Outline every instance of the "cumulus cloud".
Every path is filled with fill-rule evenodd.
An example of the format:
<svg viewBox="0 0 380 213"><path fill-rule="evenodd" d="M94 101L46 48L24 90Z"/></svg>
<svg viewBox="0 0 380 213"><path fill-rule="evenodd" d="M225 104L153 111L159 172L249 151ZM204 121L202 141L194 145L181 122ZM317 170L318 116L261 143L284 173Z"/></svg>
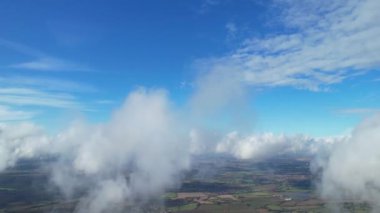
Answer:
<svg viewBox="0 0 380 213"><path fill-rule="evenodd" d="M77 208L77 212L102 212L122 210L125 205L146 201L153 197L157 197L167 189L176 186L181 171L187 169L189 165L188 136L181 128L181 123L177 120L177 116L168 99L165 90L151 90L139 89L129 95L121 108L114 113L111 120L107 123L96 125L91 125L84 122L77 122L73 124L66 130L53 137L47 137L36 127L30 124L16 127L2 126L0 133L0 170L15 164L18 159L26 157L33 157L41 155L55 156L57 161L51 164L51 177L52 183L59 187L65 196L71 197L81 190L87 191Z"/></svg>
<svg viewBox="0 0 380 213"><path fill-rule="evenodd" d="M158 195L168 188L175 186L177 177L181 171L189 166L186 135L181 132L181 128L171 108L164 91L147 91L142 89L130 94L121 108L115 112L110 122L106 124L95 126L79 123L72 126L66 131L60 134L57 139L56 150L61 157L61 163L66 169L55 169L53 175L53 181L63 189L68 186L77 187L70 181L77 179L78 175L93 179L95 191L91 190L84 205L85 209L92 209L92 212L102 212L108 205L126 202L132 202L136 199L147 198Z"/></svg>
<svg viewBox="0 0 380 213"><path fill-rule="evenodd" d="M272 133L268 133L245 136L240 135L236 132L231 132L224 137L217 145L215 151L219 153L227 153L241 159L263 160L274 157L283 155L296 156L304 156L311 157L316 155L317 153L324 152L332 148L337 142L344 141L345 137L315 138L307 136L301 135L290 136L282 134L278 135Z"/></svg>
<svg viewBox="0 0 380 213"><path fill-rule="evenodd" d="M248 110L247 99L247 87L241 80L241 73L234 72L222 66L209 67L209 64L205 61L199 61L197 65L199 66L200 73L194 83L194 90L189 100L189 113L191 116L191 128L198 128L198 131L202 132L209 131L206 129L218 129L220 130L224 128L222 124L233 125L237 128L245 129L249 126L250 122L248 117L251 115Z"/></svg>
<svg viewBox="0 0 380 213"><path fill-rule="evenodd" d="M380 198L380 183L379 179L380 157L380 151L379 147L380 141L380 116L378 113L377 115L366 119L354 129L351 136L347 141L336 146L324 161L319 161L319 167L322 171L321 182L321 196L329 200L345 201L348 200L364 202L368 202L373 205L377 205L378 201Z"/></svg>
<svg viewBox="0 0 380 213"><path fill-rule="evenodd" d="M83 199L81 203L77 206L76 211L85 213L88 212L120 212L122 211L126 201L125 199L132 196L131 192L128 187L125 177L116 177L116 180L109 180L101 181L98 186L94 189L90 191L89 195Z"/></svg>
<svg viewBox="0 0 380 213"><path fill-rule="evenodd" d="M312 159L310 170L317 177L315 180L320 194L322 198L328 201L329 205L336 204L343 202L366 202L371 204L373 211L376 212L380 209L378 203L380 196L380 181L378 181L380 164L380 153L379 149L380 135L380 113L366 119L353 130L349 135L332 137L318 138L302 135L290 135L268 133L247 135L243 135L236 132L232 132L223 137L219 142L208 148L198 141L205 140L206 136L194 131L192 133L192 138L196 145L202 144L201 148L195 146L196 150L207 150L210 152L222 153L231 155L239 159L259 161L279 156L306 157ZM218 136L215 134L213 140L217 140ZM336 211L339 206L333 206Z"/></svg>
<svg viewBox="0 0 380 213"><path fill-rule="evenodd" d="M199 155L213 153L215 152L215 148L218 143L223 136L221 132L211 131L204 129L199 128L197 129L192 129L189 134L190 142L190 151L192 155Z"/></svg>
<svg viewBox="0 0 380 213"><path fill-rule="evenodd" d="M29 123L23 123L15 125L10 125L0 124L0 171L6 168L15 165L18 159L26 158L30 158L39 156L47 151L47 148L50 143L50 140L44 133L40 128L33 124Z"/></svg>
<svg viewBox="0 0 380 213"><path fill-rule="evenodd" d="M195 112L203 115L211 113L217 111L226 106L233 104L238 100L244 97L245 91L243 83L242 85L241 77L239 73L235 73L223 67L213 67L209 69L211 67L202 67L207 65L200 62L200 68L202 72L195 82L195 90L193 95L191 99L192 108Z"/></svg>
<svg viewBox="0 0 380 213"><path fill-rule="evenodd" d="M86 191L76 208L76 212L115 212L122 211L126 206L143 202L158 196L167 189L176 186L180 173L189 168L190 155L205 152L227 153L241 159L262 160L281 155L316 157L312 168L322 172L321 181L321 195L328 199L345 200L350 199L375 203L380 197L377 169L380 165L380 155L377 143L380 139L380 114L363 122L347 137L315 138L302 135L287 136L268 133L264 134L244 135L233 132L228 134L217 143L203 143L207 141L216 141L221 135L195 130L188 132L186 121L181 120L172 106L164 90L153 90L139 89L130 94L120 109L115 111L110 121L102 124L92 125L82 121L75 122L64 131L53 137L46 136L41 129L34 125L26 123L14 126L0 125L0 170L14 165L20 159L48 155L55 156L57 161L51 164L51 180L68 199L80 191Z"/></svg>

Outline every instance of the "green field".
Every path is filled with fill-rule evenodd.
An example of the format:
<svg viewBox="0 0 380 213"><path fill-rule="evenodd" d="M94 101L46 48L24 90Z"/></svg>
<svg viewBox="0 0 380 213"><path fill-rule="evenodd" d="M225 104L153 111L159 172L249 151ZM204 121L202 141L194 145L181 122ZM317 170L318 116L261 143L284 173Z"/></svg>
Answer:
<svg viewBox="0 0 380 213"><path fill-rule="evenodd" d="M193 171L189 173L183 184L181 189L174 191L188 196L167 197L167 204L174 204L165 206L168 212L189 212L193 213L220 212L239 212L243 213L247 212L330 212L329 204L319 198L315 191L312 184L313 178L309 170L309 161L306 159L299 159L279 158L260 162L241 161L233 159L223 161L223 166L217 166L221 159L203 159ZM343 212L370 212L369 205L348 203L349 204L333 204L339 206ZM210 165L215 164L214 167L213 175L207 178L197 176L201 172L203 164ZM174 201L192 203L191 209L184 209L182 205L176 207Z"/></svg>

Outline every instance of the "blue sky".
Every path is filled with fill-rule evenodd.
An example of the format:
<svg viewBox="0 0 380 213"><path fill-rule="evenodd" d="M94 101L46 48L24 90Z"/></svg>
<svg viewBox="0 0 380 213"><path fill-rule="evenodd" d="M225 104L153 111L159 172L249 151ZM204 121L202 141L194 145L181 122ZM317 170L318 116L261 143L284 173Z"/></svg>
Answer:
<svg viewBox="0 0 380 213"><path fill-rule="evenodd" d="M380 103L380 49L379 24L375 21L378 16L376 1L337 0L329 4L316 1L304 1L224 0L160 0L156 1L88 0L2 0L0 6L0 122L32 121L51 129L59 128L74 117L84 117L92 122L99 122L107 119L112 111L120 105L128 93L138 87L167 89L174 104L184 107L193 95L197 80L208 73L228 72L238 75L238 84L244 86L248 121L253 132L299 133L321 136L345 134L365 116L378 111ZM235 129L229 123L226 129Z"/></svg>

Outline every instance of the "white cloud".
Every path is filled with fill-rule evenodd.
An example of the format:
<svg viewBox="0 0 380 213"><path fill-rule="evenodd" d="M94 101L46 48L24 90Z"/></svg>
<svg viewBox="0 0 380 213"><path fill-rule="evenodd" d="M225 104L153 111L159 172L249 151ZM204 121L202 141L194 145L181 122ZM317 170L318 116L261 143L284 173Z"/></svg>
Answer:
<svg viewBox="0 0 380 213"><path fill-rule="evenodd" d="M96 212L123 212L123 204L125 207L125 197L131 197L131 192L126 181L125 177L120 176L115 178L114 180L106 180L101 182L90 192L89 196L82 200L76 208L78 213Z"/></svg>
<svg viewBox="0 0 380 213"><path fill-rule="evenodd" d="M46 151L47 146L50 142L48 137L43 133L41 129L33 124L27 123L22 123L17 125L8 125L0 124L0 171L8 167L12 166L21 158L30 158L35 157Z"/></svg>
<svg viewBox="0 0 380 213"><path fill-rule="evenodd" d="M245 90L240 77L237 73L230 72L222 67L221 67L210 72L203 73L199 76L194 85L195 86L195 90L191 97L190 104L192 105L192 109L195 113L203 116L212 113L218 112L222 108L232 105L237 108L237 104L245 95Z"/></svg>
<svg viewBox="0 0 380 213"><path fill-rule="evenodd" d="M0 75L0 103L5 107L2 111L2 120L23 119L32 119L34 112L18 111L10 110L20 107L46 107L63 109L86 110L93 110L88 108L81 100L78 93L96 92L97 90L93 86L83 83L79 83L68 80L42 76L25 76L15 74L11 75ZM31 57L31 61L8 65L8 67L15 68L22 70L29 69L43 71L90 71L90 69L86 66L51 56L41 51L20 43L15 42L0 38L0 47L4 47L12 51Z"/></svg>
<svg viewBox="0 0 380 213"><path fill-rule="evenodd" d="M0 105L0 122L3 121L12 121L27 120L31 119L36 113L35 112L31 112L19 110L10 109L10 108L6 106Z"/></svg>
<svg viewBox="0 0 380 213"><path fill-rule="evenodd" d="M174 186L181 171L188 168L190 153L202 153L203 150L229 154L242 159L261 160L281 155L316 157L312 167L313 171L322 171L321 191L323 198L341 200L353 199L375 203L380 197L378 176L378 170L380 163L378 142L380 138L380 115L374 117L365 121L354 130L350 136L344 137L315 138L302 135L276 135L271 133L247 135L241 135L233 131L216 144L209 142L217 139L219 135L193 131L187 136L187 121L179 120L169 101L165 91L140 89L131 93L121 108L114 113L110 121L102 124L90 125L81 122L75 123L55 137L47 137L37 126L30 124L23 124L19 126L0 125L0 171L15 164L19 158L42 156L47 154L55 156L60 160L52 166L52 180L68 197L83 186L89 192L81 199L77 210L82 212L91 208L91 212L118 211L121 204L128 204L158 195L166 189ZM39 92L16 88L0 89L0 93L33 94Z"/></svg>
<svg viewBox="0 0 380 213"><path fill-rule="evenodd" d="M88 67L59 59L51 58L42 58L31 61L15 64L10 65L9 67L14 68L23 69L27 69L43 71L91 71Z"/></svg>
<svg viewBox="0 0 380 213"><path fill-rule="evenodd" d="M348 114L365 115L374 114L380 112L380 109L376 108L348 108L346 109L341 109L337 111L339 113L344 114Z"/></svg>
<svg viewBox="0 0 380 213"><path fill-rule="evenodd" d="M84 109L83 105L76 101L75 97L69 94L63 93L56 93L38 90L39 89L23 88L0 88L0 103L9 104L9 105L44 106L59 108L74 109Z"/></svg>
<svg viewBox="0 0 380 213"><path fill-rule="evenodd" d="M242 45L231 54L217 59L208 60L210 70L222 68L231 72L237 72L242 75L242 79L248 84L263 86L291 86L313 90L318 90L325 86L338 83L351 76L362 74L380 68L380 36L380 22L376 21L380 19L380 2L376 0L355 0L349 1L338 0L327 3L319 1L287 1L285 12L278 18L284 20L286 27L292 28L291 33L282 32L261 38L256 37L247 39Z"/></svg>
<svg viewBox="0 0 380 213"><path fill-rule="evenodd" d="M89 111L88 104L81 101L80 96L84 94L92 93L98 91L90 85L83 83L78 83L73 81L61 79L44 77L16 76L18 75L4 75L0 77L0 104L4 104L1 113L0 120L4 121L7 120L32 120L37 113L29 110L25 110L28 107L43 107L74 110ZM22 106L23 110L14 110ZM95 102L97 104L101 104L96 102Z"/></svg>
<svg viewBox="0 0 380 213"><path fill-rule="evenodd" d="M14 75L6 76L0 76L0 85L3 87L20 87L35 88L47 90L52 91L79 92L96 92L97 90L96 88L90 85L83 82L79 82L68 80L62 78L42 77Z"/></svg>
<svg viewBox="0 0 380 213"><path fill-rule="evenodd" d="M213 7L220 4L221 2L221 0L202 0L200 8L198 11L200 14L203 14L207 12L210 8L211 7Z"/></svg>
<svg viewBox="0 0 380 213"><path fill-rule="evenodd" d="M321 194L323 198L334 201L343 201L352 200L364 202L368 202L375 206L374 213L379 211L378 201L380 198L380 183L379 178L380 172L380 148L379 144L380 140L380 114L368 118L364 121L353 130L352 135L345 143L338 144L323 161L319 161L316 168L322 170L321 186Z"/></svg>
<svg viewBox="0 0 380 213"><path fill-rule="evenodd" d="M227 31L227 39L233 39L235 37L238 30L238 29L235 23L233 22L228 22L225 26L225 27Z"/></svg>
<svg viewBox="0 0 380 213"><path fill-rule="evenodd" d="M46 57L48 56L44 53L40 51L25 45L15 42L7 40L3 38L0 38L0 46L2 46L12 50L20 53L38 58L41 58Z"/></svg>
<svg viewBox="0 0 380 213"><path fill-rule="evenodd" d="M23 44L15 42L0 38L0 47L2 46L22 54L27 55L34 58L33 60L25 62L9 65L8 67L20 69L26 69L42 71L88 71L92 70L89 67L51 56L41 51Z"/></svg>
<svg viewBox="0 0 380 213"><path fill-rule="evenodd" d="M105 100L99 100L95 101L96 104L105 105L113 104L116 102L112 100L103 99Z"/></svg>
<svg viewBox="0 0 380 213"><path fill-rule="evenodd" d="M293 156L301 156L312 157L319 153L324 152L332 148L335 144L346 140L346 137L315 138L302 135L289 136L287 135L277 135L270 133L251 135L243 137L236 132L231 132L224 137L217 145L215 151L219 153L227 153L241 159L263 160L269 158L284 155Z"/></svg>
<svg viewBox="0 0 380 213"><path fill-rule="evenodd" d="M152 196L157 196L169 187L175 186L177 177L181 171L189 166L187 136L182 133L181 126L171 108L165 92L161 90L155 90L149 91L141 89L130 94L121 108L115 112L109 122L101 125L88 125L81 123L74 124L66 131L60 134L52 150L61 156L62 165L54 168L52 181L64 190L71 188L75 190L77 183L86 180L95 181L94 185L90 186L88 195L79 207L85 211L89 209L93 212L104 212L105 209L115 211L112 206L124 203L130 203L136 200L145 201ZM79 181L75 180L78 175L83 176Z"/></svg>
<svg viewBox="0 0 380 213"><path fill-rule="evenodd" d="M33 119L36 113L29 110L28 107L41 107L40 113L53 108L62 110L89 111L95 111L99 105L104 105L105 101L90 100L86 102L81 98L85 95L99 92L96 88L91 85L74 81L49 77L14 75L0 75L0 103L9 110L2 110L2 120L13 120L12 117L17 120ZM17 110L13 110L22 107L23 111ZM90 103L93 103L90 108L89 109Z"/></svg>
<svg viewBox="0 0 380 213"><path fill-rule="evenodd" d="M77 122L73 124L65 131L60 132L56 137L48 137L36 126L28 124L14 126L6 125L0 125L0 171L15 164L20 158L37 157L43 155L55 156L58 160L51 165L52 173L51 180L65 195L70 196L78 190L86 190L86 194L82 197L77 208L77 212L118 212L127 204L147 201L152 197L159 197L166 189L176 186L181 171L189 167L189 137L183 129L184 125L178 120L175 112L172 108L165 91L161 90L151 90L139 89L128 96L122 107L115 112L109 122L96 125L90 125L83 122Z"/></svg>

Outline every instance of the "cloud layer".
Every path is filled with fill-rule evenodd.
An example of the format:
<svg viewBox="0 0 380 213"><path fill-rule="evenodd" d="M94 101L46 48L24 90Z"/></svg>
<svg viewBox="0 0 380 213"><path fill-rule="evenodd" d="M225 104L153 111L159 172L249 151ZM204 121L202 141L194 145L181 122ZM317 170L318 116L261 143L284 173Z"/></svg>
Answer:
<svg viewBox="0 0 380 213"><path fill-rule="evenodd" d="M319 165L322 172L321 192L323 197L330 200L339 200L337 201L347 200L364 201L376 206L380 196L380 183L379 179L380 157L380 114L368 118L355 128L350 138L344 143L338 144L325 161L321 161Z"/></svg>
<svg viewBox="0 0 380 213"><path fill-rule="evenodd" d="M15 164L18 159L46 155L55 156L58 160L52 166L52 182L68 197L72 197L79 190L85 189L87 192L77 207L77 212L103 212L111 210L115 212L122 209L124 205L133 204L145 201L158 196L168 188L176 186L181 171L188 168L189 164L188 137L182 130L174 112L166 96L166 92L162 90L155 90L149 91L140 89L130 94L121 108L115 112L111 120L107 123L96 125L89 125L83 122L75 123L55 137L46 137L37 127L28 124L13 127L7 126L1 127L0 136L0 169L4 169Z"/></svg>
<svg viewBox="0 0 380 213"><path fill-rule="evenodd" d="M30 158L37 157L46 152L46 148L49 146L50 142L49 138L47 137L41 129L33 124L27 123L23 123L15 125L0 125L0 171L1 171L10 166L14 166L16 162L20 159L25 158Z"/></svg>
<svg viewBox="0 0 380 213"><path fill-rule="evenodd" d="M3 124L0 128L0 170L14 165L19 159L36 157L45 155L54 156L58 159L51 165L51 180L68 199L84 188L86 192L76 209L77 212L92 212L121 211L125 206L147 202L178 183L181 172L189 168L190 154L209 153L226 153L244 160L264 160L268 158L285 155L296 157L314 157L312 171L322 173L320 186L322 197L330 200L343 201L349 200L364 201L374 204L380 197L380 184L377 180L380 163L378 144L380 137L380 114L368 119L354 129L351 135L346 137L316 138L300 135L291 136L283 135L275 135L270 133L244 136L234 132L229 133L217 143L212 143L220 138L215 134L201 134L195 130L188 133L186 120L179 120L164 90L153 90L139 89L130 94L121 108L115 111L110 121L102 124L92 125L79 121L73 124L67 129L54 137L47 137L41 129L31 124L24 124L13 126Z"/></svg>
<svg viewBox="0 0 380 213"><path fill-rule="evenodd" d="M241 46L228 55L207 61L210 70L221 69L239 73L241 80L250 85L275 87L280 86L290 86L315 90L319 90L329 85L341 82L350 77L378 69L380 65L380 60L378 56L380 52L380 27L379 18L380 2L376 0L366 0L362 1L352 0L347 1L338 0L328 3L309 1L277 1L276 6L281 7L281 14L278 21L284 29L282 32L262 37L255 37L246 39Z"/></svg>
<svg viewBox="0 0 380 213"><path fill-rule="evenodd" d="M286 156L312 157L322 152L325 152L333 148L335 144L345 140L345 137L317 138L301 135L290 136L284 135L277 135L270 133L258 134L256 135L242 136L235 132L231 132L224 137L216 146L216 152L223 153L228 153L240 159L263 160L277 156L288 155Z"/></svg>

